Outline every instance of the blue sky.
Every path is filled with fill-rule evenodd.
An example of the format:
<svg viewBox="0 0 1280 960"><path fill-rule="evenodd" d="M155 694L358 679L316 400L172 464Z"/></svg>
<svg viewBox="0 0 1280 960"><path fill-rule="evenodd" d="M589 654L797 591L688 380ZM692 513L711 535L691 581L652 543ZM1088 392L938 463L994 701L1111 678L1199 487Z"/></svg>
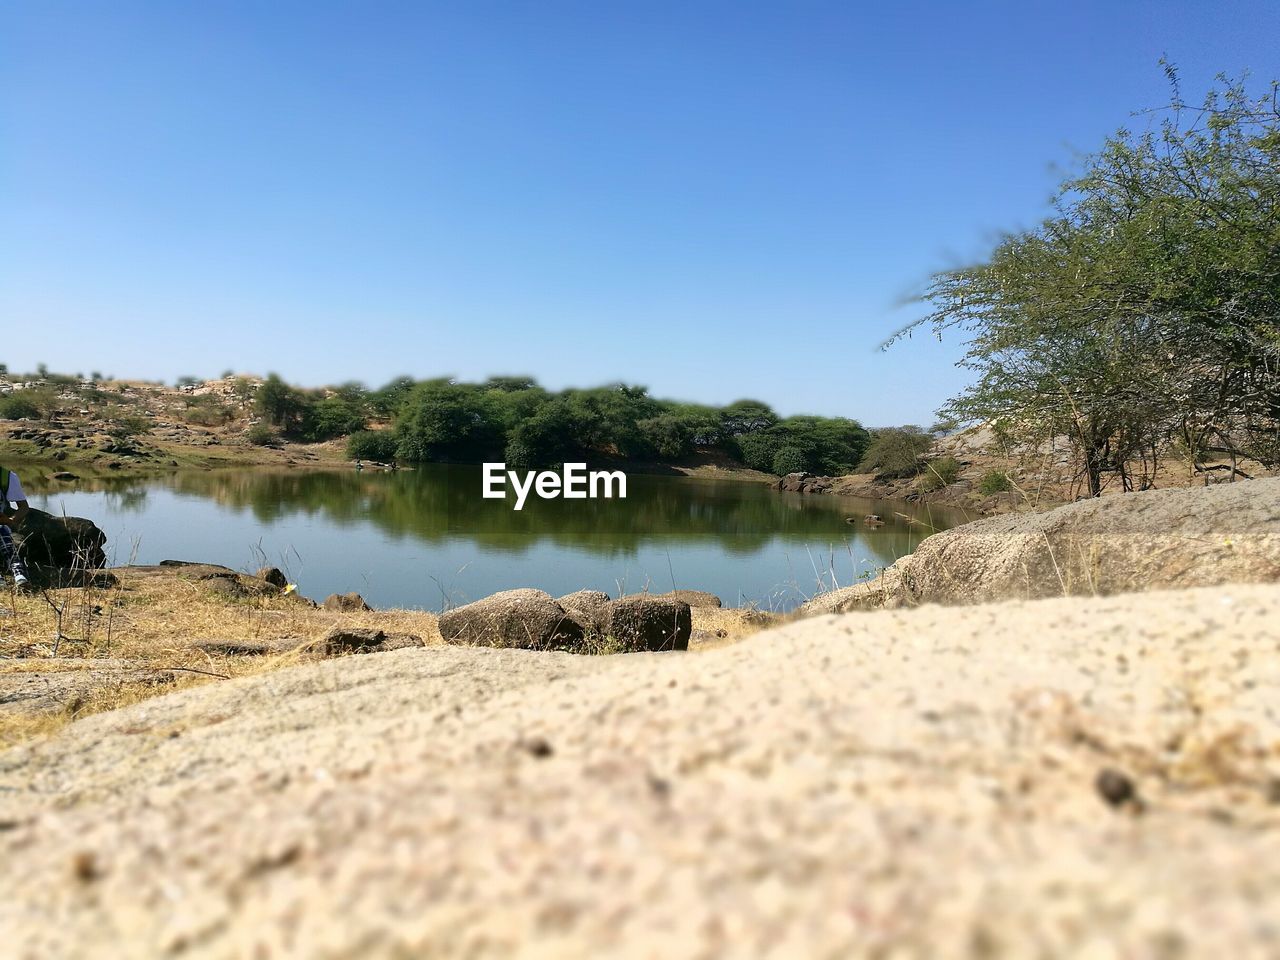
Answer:
<svg viewBox="0 0 1280 960"><path fill-rule="evenodd" d="M376 385L396 375L530 373L552 388L621 379L646 384L658 395L716 403L754 395L783 411L851 415L870 425L930 421L937 406L964 383L957 343L920 338L881 354L874 345L916 314L899 303L936 269L982 255L1001 230L1030 226L1046 212L1054 169L1168 95L1159 57L1179 64L1185 92L1198 97L1215 73L1251 70L1260 83L1280 76L1280 3L1022 3L487 2L62 3L0 1L0 316L8 365L159 378L269 369L308 386L356 377Z"/></svg>

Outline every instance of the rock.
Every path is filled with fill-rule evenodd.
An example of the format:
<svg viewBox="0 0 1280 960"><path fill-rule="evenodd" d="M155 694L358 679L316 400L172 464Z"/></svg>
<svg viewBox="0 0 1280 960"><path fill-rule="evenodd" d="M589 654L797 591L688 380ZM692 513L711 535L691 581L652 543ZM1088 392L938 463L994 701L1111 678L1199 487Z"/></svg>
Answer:
<svg viewBox="0 0 1280 960"><path fill-rule="evenodd" d="M681 600L643 595L634 595L610 602L605 610L603 632L610 638L620 643L629 651L687 650L691 629L691 612L689 604Z"/></svg>
<svg viewBox="0 0 1280 960"><path fill-rule="evenodd" d="M779 490L786 492L813 493L830 493L834 482L831 477L819 477L806 472L790 473L779 480L775 486Z"/></svg>
<svg viewBox="0 0 1280 960"><path fill-rule="evenodd" d="M203 640L191 644L194 648L214 656L262 656L280 652L279 646L270 643L253 641L219 640Z"/></svg>
<svg viewBox="0 0 1280 960"><path fill-rule="evenodd" d="M683 601L691 607L722 608L723 604L721 599L717 596L708 592L696 590L675 590L660 594L656 594L654 598L668 598Z"/></svg>
<svg viewBox="0 0 1280 960"><path fill-rule="evenodd" d="M63 471L54 473L50 477L51 480L66 482L76 481L80 479L80 477L74 473Z"/></svg>
<svg viewBox="0 0 1280 960"><path fill-rule="evenodd" d="M1076 502L1038 514L1008 514L975 521L926 538L915 552L888 568L879 580L838 591L803 605L804 616L880 606L893 607L926 603L961 604L1070 595L1104 595L1147 590L1280 581L1280 477L1220 485L1119 494Z"/></svg>
<svg viewBox="0 0 1280 960"><path fill-rule="evenodd" d="M249 596L250 592L239 582L239 578L234 575L217 574L199 578L201 582L212 592L230 599L239 599Z"/></svg>
<svg viewBox="0 0 1280 960"><path fill-rule="evenodd" d="M30 509L16 537L20 545L22 556L29 565L62 569L97 569L106 565L105 549L106 536L91 520L75 517L56 517L40 510Z"/></svg>
<svg viewBox="0 0 1280 960"><path fill-rule="evenodd" d="M0 849L14 867L0 871L4 954L13 957L239 957L257 943L288 945L273 955L391 957L747 956L772 943L774 957L1076 956L1273 958L1280 910L1280 842L1271 790L1280 739L1280 586L1227 588L898 611L804 621L691 657L593 657L449 646L312 663L224 682L209 682L91 717L7 750L0 759ZM1116 764L1158 815L1131 824L1091 786L1100 766ZM107 873L89 893L71 863L87 850Z"/></svg>
<svg viewBox="0 0 1280 960"><path fill-rule="evenodd" d="M256 574L257 578L275 587L282 589L288 586L288 580L284 573L277 568L272 566L267 566L259 569Z"/></svg>
<svg viewBox="0 0 1280 960"><path fill-rule="evenodd" d="M387 636L382 630L339 626L334 626L318 643L318 649L325 655L331 656L353 652L369 652L383 647L387 640Z"/></svg>
<svg viewBox="0 0 1280 960"><path fill-rule="evenodd" d="M802 492L805 482L811 475L807 473L793 473L785 476L779 480L776 486L780 491L789 492Z"/></svg>
<svg viewBox="0 0 1280 960"><path fill-rule="evenodd" d="M533 589L518 589L501 592L446 612L439 618L439 631L446 642L539 650L581 648L589 627L566 610L546 592Z"/></svg>
<svg viewBox="0 0 1280 960"><path fill-rule="evenodd" d="M323 608L328 611L343 612L370 612L374 609L368 605L360 594L353 592L342 594L333 594L327 597L323 603Z"/></svg>
<svg viewBox="0 0 1280 960"><path fill-rule="evenodd" d="M589 633L602 634L604 629L604 612L610 600L609 595L601 591L589 590L582 590L560 597L557 601L566 612L583 624Z"/></svg>

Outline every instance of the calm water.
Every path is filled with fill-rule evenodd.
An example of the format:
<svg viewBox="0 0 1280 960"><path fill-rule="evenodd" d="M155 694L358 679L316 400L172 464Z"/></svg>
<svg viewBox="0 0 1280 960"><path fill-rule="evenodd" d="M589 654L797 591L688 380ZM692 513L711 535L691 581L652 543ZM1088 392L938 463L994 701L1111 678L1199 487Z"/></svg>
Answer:
<svg viewBox="0 0 1280 960"><path fill-rule="evenodd" d="M910 552L926 534L964 520L953 513L853 498L783 494L758 483L630 475L627 500L529 500L519 513L508 502L481 499L479 467L436 466L400 473L251 470L180 473L161 478L28 487L34 507L93 519L107 534L111 563L154 563L164 559L200 560L252 571L265 562L281 567L307 596L320 599L332 592L358 591L376 607L440 608L509 588L533 586L557 595L588 587L610 593L687 588L709 590L731 605L753 602L770 609L788 610L823 587L846 585ZM860 518L878 512L888 523L869 529Z"/></svg>

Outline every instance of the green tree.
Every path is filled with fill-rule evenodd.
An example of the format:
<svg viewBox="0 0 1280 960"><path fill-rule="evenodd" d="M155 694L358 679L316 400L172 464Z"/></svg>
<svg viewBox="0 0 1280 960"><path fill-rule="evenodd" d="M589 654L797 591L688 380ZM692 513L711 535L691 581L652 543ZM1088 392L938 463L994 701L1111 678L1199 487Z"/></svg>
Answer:
<svg viewBox="0 0 1280 960"><path fill-rule="evenodd" d="M920 471L923 457L933 446L933 438L913 424L902 427L881 428L871 431L871 439L860 464L860 469L888 478L910 476Z"/></svg>
<svg viewBox="0 0 1280 960"><path fill-rule="evenodd" d="M310 398L302 391L287 384L277 374L271 373L259 388L255 400L255 406L258 413L272 426L287 434L295 433L302 425L309 411L311 404Z"/></svg>
<svg viewBox="0 0 1280 960"><path fill-rule="evenodd" d="M407 460L420 462L443 461L478 462L499 453L504 447L506 438L496 411L482 390L473 385L459 384L446 379L419 382L403 399L396 428L401 455Z"/></svg>
<svg viewBox="0 0 1280 960"><path fill-rule="evenodd" d="M1251 458L1269 467L1280 463L1280 161L1280 120L1274 84L1266 97L1251 99L1242 83L1223 81L1196 110L1183 103L1173 69L1168 69L1174 97L1159 127L1138 135L1122 129L1062 184L1052 215L1037 228L1002 239L985 262L936 274L926 295L932 311L920 321L940 332L958 329L969 341L964 364L977 375L973 386L947 404L942 413L963 423L987 421L1026 445L1065 435L1072 441L1082 481L1091 495L1099 495L1109 477L1118 477L1126 490L1135 486L1134 463L1149 467L1177 441L1193 470L1209 454L1230 456Z"/></svg>

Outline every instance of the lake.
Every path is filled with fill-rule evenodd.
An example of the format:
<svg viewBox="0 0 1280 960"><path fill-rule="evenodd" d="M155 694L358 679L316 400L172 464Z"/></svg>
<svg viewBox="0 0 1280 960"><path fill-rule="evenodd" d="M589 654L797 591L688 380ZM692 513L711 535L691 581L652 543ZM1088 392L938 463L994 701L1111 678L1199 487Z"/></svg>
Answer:
<svg viewBox="0 0 1280 960"><path fill-rule="evenodd" d="M923 506L834 496L785 494L755 482L630 474L626 500L530 500L516 513L510 501L482 500L480 467L433 465L414 471L380 472L250 469L176 473L158 478L87 481L72 485L30 482L31 505L53 513L89 517L107 533L110 563L155 563L165 559L198 560L250 571L267 564L281 567L305 596L320 599L333 592L359 591L373 606L437 610L515 587L537 587L556 595L590 587L611 593L700 588L719 595L727 605L755 604L769 610L788 610L820 590L853 583L912 551L922 538L966 518ZM871 528L860 521L868 512L882 515L886 525Z"/></svg>

